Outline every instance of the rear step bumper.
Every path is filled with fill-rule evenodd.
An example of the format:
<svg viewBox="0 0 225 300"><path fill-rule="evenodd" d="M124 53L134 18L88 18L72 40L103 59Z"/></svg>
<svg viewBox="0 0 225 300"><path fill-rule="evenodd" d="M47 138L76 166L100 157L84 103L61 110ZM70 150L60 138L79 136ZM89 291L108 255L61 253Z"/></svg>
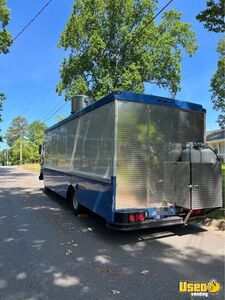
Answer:
<svg viewBox="0 0 225 300"><path fill-rule="evenodd" d="M139 223L131 224L124 224L120 223L114 224L107 224L107 227L113 229L125 231L142 229L147 228L153 228L167 226L180 225L184 224L183 219L182 217L174 216L170 217L168 217L164 219L160 220L147 220L143 222Z"/></svg>

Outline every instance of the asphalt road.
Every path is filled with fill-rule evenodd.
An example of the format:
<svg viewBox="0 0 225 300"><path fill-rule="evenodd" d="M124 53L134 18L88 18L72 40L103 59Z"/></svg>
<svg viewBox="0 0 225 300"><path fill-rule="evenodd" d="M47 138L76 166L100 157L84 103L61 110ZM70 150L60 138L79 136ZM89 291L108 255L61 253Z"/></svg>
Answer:
<svg viewBox="0 0 225 300"><path fill-rule="evenodd" d="M178 289L178 284L180 280L209 282L214 277L224 286L224 236L203 229L195 226L181 227L170 227L158 229L129 232L123 232L113 231L105 227L104 220L94 215L79 217L74 216L65 200L52 194L46 195L43 190L43 182L38 180L37 175L23 170L9 167L0 167L0 300L6 300L69 299L136 299L172 300L177 299L203 299L199 297L192 298L187 294L179 294ZM208 299L223 299L223 291L216 295L210 295Z"/></svg>

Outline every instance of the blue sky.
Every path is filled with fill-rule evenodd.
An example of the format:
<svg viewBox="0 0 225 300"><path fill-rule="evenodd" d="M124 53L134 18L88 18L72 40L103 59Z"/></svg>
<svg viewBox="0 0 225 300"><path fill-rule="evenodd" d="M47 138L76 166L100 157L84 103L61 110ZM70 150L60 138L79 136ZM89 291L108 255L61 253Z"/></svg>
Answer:
<svg viewBox="0 0 225 300"><path fill-rule="evenodd" d="M43 121L61 106L64 104L64 99L56 94L55 87L59 79L59 68L65 54L64 50L57 48L57 44L59 40L60 34L65 26L71 12L74 0L54 0L32 25L17 39L11 48L9 54L0 56L0 91L5 93L7 97L2 115L3 121L0 125L3 135L7 130L13 118L19 115L25 116L30 124L34 119ZM197 41L199 48L196 54L191 59L185 54L182 64L182 73L181 90L176 96L177 99L195 102L203 105L207 109L206 130L212 130L218 128L216 121L218 113L212 110L209 90L210 80L212 75L216 70L218 55L216 51L217 43L221 36L215 33L209 32L194 18L205 6L205 0L190 0L186 1L180 0L174 0L172 4L167 8L174 8L183 13L182 21L192 24L192 29L197 33ZM14 37L48 0L29 1L25 0L16 1L14 0L8 0L8 6L11 10L11 21L8 28ZM57 115L67 116L70 112L70 105L68 102L64 108L57 113L45 123L49 126L57 122ZM146 93L166 96L170 96L166 90L160 89L151 85L146 85ZM169 1L159 0L159 7L163 6ZM0 144L0 149L4 148L5 144Z"/></svg>

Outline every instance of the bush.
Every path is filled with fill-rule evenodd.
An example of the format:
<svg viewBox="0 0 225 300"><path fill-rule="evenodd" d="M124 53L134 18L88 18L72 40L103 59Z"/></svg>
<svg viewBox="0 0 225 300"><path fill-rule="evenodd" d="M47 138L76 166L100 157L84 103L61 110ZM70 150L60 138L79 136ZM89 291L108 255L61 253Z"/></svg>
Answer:
<svg viewBox="0 0 225 300"><path fill-rule="evenodd" d="M223 199L223 206L225 209L225 164L223 164L222 167L222 194L223 196L222 195Z"/></svg>

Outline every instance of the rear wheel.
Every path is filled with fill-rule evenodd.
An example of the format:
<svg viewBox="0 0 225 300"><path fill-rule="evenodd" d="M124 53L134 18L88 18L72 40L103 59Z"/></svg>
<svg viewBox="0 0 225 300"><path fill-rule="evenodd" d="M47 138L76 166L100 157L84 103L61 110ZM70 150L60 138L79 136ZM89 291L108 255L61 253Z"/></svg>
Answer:
<svg viewBox="0 0 225 300"><path fill-rule="evenodd" d="M77 194L75 190L72 187L68 189L67 194L67 198L70 204L75 215L77 215L82 212L82 208L83 208L78 202L77 198Z"/></svg>
<svg viewBox="0 0 225 300"><path fill-rule="evenodd" d="M72 200L72 204L73 210L75 214L76 215L77 215L82 212L82 207L78 202L77 198L77 194L75 191L73 194Z"/></svg>

